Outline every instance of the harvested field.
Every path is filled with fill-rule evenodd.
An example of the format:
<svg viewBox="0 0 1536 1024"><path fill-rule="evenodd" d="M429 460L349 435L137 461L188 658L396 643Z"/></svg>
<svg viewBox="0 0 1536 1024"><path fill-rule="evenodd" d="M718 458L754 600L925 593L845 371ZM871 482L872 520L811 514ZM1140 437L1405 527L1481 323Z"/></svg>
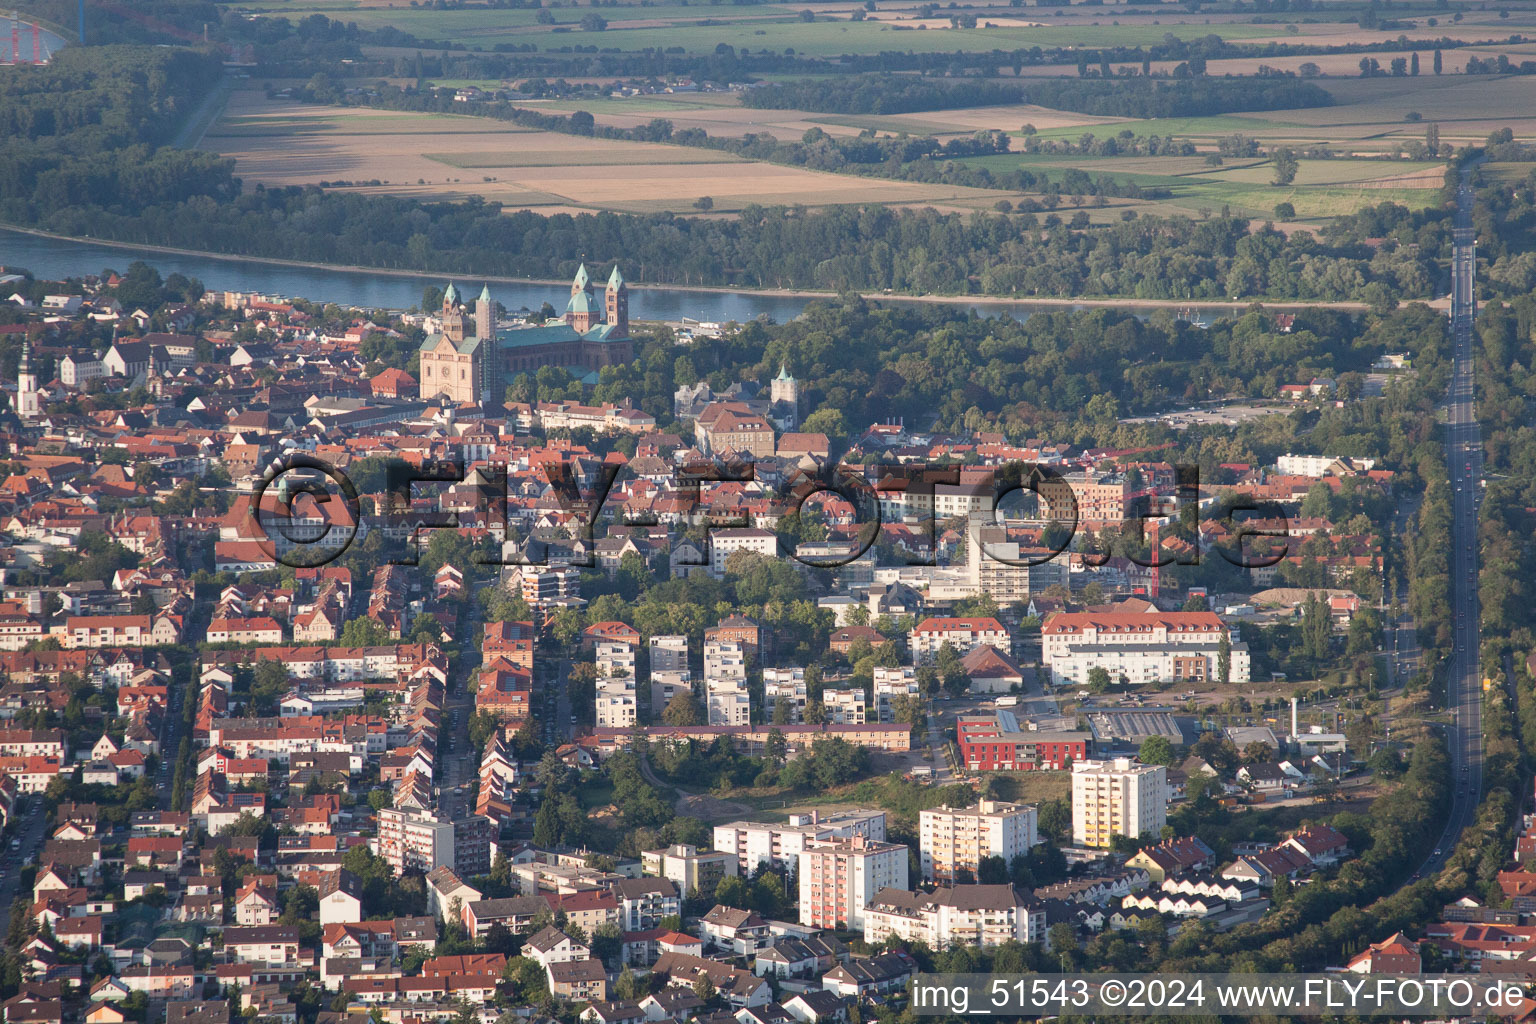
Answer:
<svg viewBox="0 0 1536 1024"><path fill-rule="evenodd" d="M956 186L872 179L741 160L728 154L682 146L607 140L520 129L492 119L405 114L364 109L305 105L248 91L239 93L203 141L203 147L235 158L238 174L250 185L280 186L342 181L361 191L406 195L425 200L474 196L547 213L606 209L630 212L692 211L699 197L710 196L715 212L729 212L753 203L818 206L875 202L901 206L961 204L964 209L994 202L1008 194Z"/></svg>

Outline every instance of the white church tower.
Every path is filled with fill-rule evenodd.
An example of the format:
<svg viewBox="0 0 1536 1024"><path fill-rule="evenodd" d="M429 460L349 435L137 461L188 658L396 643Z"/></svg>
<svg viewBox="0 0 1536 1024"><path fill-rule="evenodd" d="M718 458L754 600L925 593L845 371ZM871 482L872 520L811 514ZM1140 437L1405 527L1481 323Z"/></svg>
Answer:
<svg viewBox="0 0 1536 1024"><path fill-rule="evenodd" d="M30 340L24 340L19 368L16 410L19 417L24 420L33 420L38 418L40 414L39 399L36 376L32 371L30 361Z"/></svg>

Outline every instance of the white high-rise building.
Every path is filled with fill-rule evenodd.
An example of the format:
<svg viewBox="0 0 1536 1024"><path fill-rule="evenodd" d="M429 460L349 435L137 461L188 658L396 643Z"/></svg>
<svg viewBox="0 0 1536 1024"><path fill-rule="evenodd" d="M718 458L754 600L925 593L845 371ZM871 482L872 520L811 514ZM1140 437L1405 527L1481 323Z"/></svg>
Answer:
<svg viewBox="0 0 1536 1024"><path fill-rule="evenodd" d="M636 676L636 659L635 648L629 643L606 641L597 643L595 647L596 664L599 682L613 678L634 680Z"/></svg>
<svg viewBox="0 0 1536 1024"><path fill-rule="evenodd" d="M1072 790L1073 833L1076 844L1107 849L1116 834L1136 838L1150 834L1156 835L1167 821L1167 772L1164 766L1142 764L1129 758L1118 758L1108 761L1089 760L1073 763Z"/></svg>
<svg viewBox="0 0 1536 1024"><path fill-rule="evenodd" d="M792 876L797 872L800 854L813 839L847 838L859 836L882 843L886 838L886 812L877 810L852 809L825 815L819 812L790 815L788 823L772 823L740 821L714 826L713 849L736 854L741 874L749 876L764 867L784 870Z"/></svg>
<svg viewBox="0 0 1536 1024"><path fill-rule="evenodd" d="M995 855L1007 863L1038 843L1037 810L1031 805L982 800L976 806L967 808L934 808L920 812L920 862L924 881L954 882L960 870L970 871L970 881L977 881L980 861Z"/></svg>
<svg viewBox="0 0 1536 1024"><path fill-rule="evenodd" d="M800 855L800 869L798 873L800 924L831 929L863 929L865 909L882 889L908 890L908 849L905 845L873 841L856 836L848 839L812 840Z"/></svg>
<svg viewBox="0 0 1536 1024"><path fill-rule="evenodd" d="M894 722L894 698L904 695L915 696L919 693L915 670L910 666L890 667L876 666L873 673L873 691L877 722L889 724Z"/></svg>

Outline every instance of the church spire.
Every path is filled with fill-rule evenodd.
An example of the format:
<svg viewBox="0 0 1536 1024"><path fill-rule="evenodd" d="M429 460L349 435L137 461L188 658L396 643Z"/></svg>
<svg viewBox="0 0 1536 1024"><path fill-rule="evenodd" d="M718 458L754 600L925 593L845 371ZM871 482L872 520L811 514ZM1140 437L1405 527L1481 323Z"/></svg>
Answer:
<svg viewBox="0 0 1536 1024"><path fill-rule="evenodd" d="M35 419L40 413L39 400L36 377L32 371L30 359L31 355L30 339L24 336L18 372L17 393L15 408L17 415L24 420Z"/></svg>

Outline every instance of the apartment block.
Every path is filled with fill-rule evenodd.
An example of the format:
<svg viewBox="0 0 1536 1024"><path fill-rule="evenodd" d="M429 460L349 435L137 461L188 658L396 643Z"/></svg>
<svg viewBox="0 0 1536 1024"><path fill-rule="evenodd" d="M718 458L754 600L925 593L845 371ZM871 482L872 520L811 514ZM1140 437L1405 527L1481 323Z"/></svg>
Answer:
<svg viewBox="0 0 1536 1024"><path fill-rule="evenodd" d="M964 618L926 618L909 632L909 645L914 665L932 664L945 643L950 643L957 653L963 655L978 646L985 644L1006 652L1011 649L1011 639L1006 629L994 618L986 617Z"/></svg>
<svg viewBox="0 0 1536 1024"><path fill-rule="evenodd" d="M934 808L920 812L920 863L924 881L956 882L958 872L967 871L975 882L982 859L995 856L1007 863L1038 843L1037 809L1032 805L983 800L969 808Z"/></svg>
<svg viewBox="0 0 1536 1024"><path fill-rule="evenodd" d="M826 715L826 721L833 724L848 725L864 725L867 720L867 708L866 695L861 688L838 689L825 688L822 699Z"/></svg>
<svg viewBox="0 0 1536 1024"><path fill-rule="evenodd" d="M677 844L663 849L641 852L642 871L672 881L683 895L691 892L712 893L723 877L738 875L738 861L733 853L702 849L686 844Z"/></svg>
<svg viewBox="0 0 1536 1024"><path fill-rule="evenodd" d="M886 840L886 812L876 810L854 809L827 815L817 812L791 815L787 823L735 822L714 826L713 849L735 854L741 875L751 875L763 866L785 870L792 875L797 873L800 855L812 840L860 837L879 842Z"/></svg>
<svg viewBox="0 0 1536 1024"><path fill-rule="evenodd" d="M1250 680L1250 653L1215 612L1086 612L1052 614L1042 625L1042 658L1054 685L1083 685L1094 668L1104 668L1112 679L1137 684L1160 682L1205 682L1216 678L1219 671L1220 650L1224 640L1228 646L1228 678L1235 683Z"/></svg>
<svg viewBox="0 0 1536 1024"><path fill-rule="evenodd" d="M709 725L740 726L750 725L750 698L744 681L732 680L708 680L707 685L707 709Z"/></svg>
<svg viewBox="0 0 1536 1024"><path fill-rule="evenodd" d="M782 702L789 709L783 720L787 724L803 723L808 691L802 667L787 668L772 668L763 670L764 691L764 713L766 721L775 722L779 713L778 708Z"/></svg>
<svg viewBox="0 0 1536 1024"><path fill-rule="evenodd" d="M813 839L800 854L798 875L800 923L807 926L835 929L863 929L865 922L865 909L883 889L908 889L908 850L906 846L854 836L850 838Z"/></svg>
<svg viewBox="0 0 1536 1024"><path fill-rule="evenodd" d="M915 670L910 666L890 667L876 666L873 673L873 691L876 721L889 724L895 722L894 701L897 696L917 696L919 692Z"/></svg>
<svg viewBox="0 0 1536 1024"><path fill-rule="evenodd" d="M378 833L373 842L374 852L389 863L398 874L414 868L428 873L439 867L454 868L455 841L454 826L451 822L442 822L423 812L385 807L378 812Z"/></svg>
<svg viewBox="0 0 1536 1024"><path fill-rule="evenodd" d="M1072 786L1073 835L1077 845L1107 849L1116 834L1134 838L1159 832L1167 820L1167 769L1160 765L1144 765L1127 757L1106 761L1085 761L1073 764Z"/></svg>
<svg viewBox="0 0 1536 1024"><path fill-rule="evenodd" d="M688 640L685 635L655 635L649 639L650 667L653 676L659 672L678 672L687 673L689 669L689 655Z"/></svg>
<svg viewBox="0 0 1536 1024"><path fill-rule="evenodd" d="M704 662L704 675L708 725L750 725L750 703L746 680L746 658L744 648L736 641L712 641L705 643Z"/></svg>
<svg viewBox="0 0 1536 1024"><path fill-rule="evenodd" d="M933 893L913 892L893 888L880 891L865 909L864 940L872 945L893 936L908 942L923 942L933 949L947 949L954 945L994 947L1009 941L1046 943L1048 936L1045 905L1008 884L966 885L936 889Z"/></svg>

